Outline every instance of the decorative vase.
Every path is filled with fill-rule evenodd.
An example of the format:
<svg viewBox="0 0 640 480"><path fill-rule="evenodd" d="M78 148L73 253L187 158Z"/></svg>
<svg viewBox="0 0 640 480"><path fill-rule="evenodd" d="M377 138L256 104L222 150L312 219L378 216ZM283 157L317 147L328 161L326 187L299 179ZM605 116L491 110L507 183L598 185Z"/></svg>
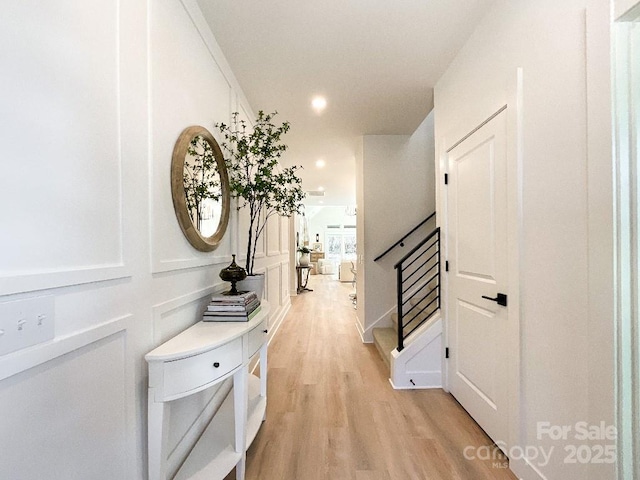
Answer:
<svg viewBox="0 0 640 480"><path fill-rule="evenodd" d="M310 261L310 258L308 253L301 253L301 255L299 259L299 265L302 266L308 266Z"/></svg>
<svg viewBox="0 0 640 480"><path fill-rule="evenodd" d="M241 281L237 282L237 287L239 291L255 291L259 299L261 300L264 292L265 274L255 274L253 275L247 275L245 279Z"/></svg>
<svg viewBox="0 0 640 480"><path fill-rule="evenodd" d="M237 265L235 261L236 255L232 254L232 263L227 267L221 270L219 275L222 280L227 281L231 283L231 290L227 293L230 295L237 295L240 293L237 289L237 283L247 277L245 269Z"/></svg>

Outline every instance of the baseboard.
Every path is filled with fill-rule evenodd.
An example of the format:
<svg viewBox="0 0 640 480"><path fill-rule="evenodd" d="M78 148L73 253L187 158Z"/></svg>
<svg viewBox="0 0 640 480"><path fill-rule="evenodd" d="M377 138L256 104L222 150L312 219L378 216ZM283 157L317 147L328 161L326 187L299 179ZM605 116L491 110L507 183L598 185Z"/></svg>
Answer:
<svg viewBox="0 0 640 480"><path fill-rule="evenodd" d="M290 298L287 303L281 307L281 308L278 312L272 325L269 329L269 334L268 343L270 344L272 340L275 336L281 325L284 319L288 313L291 307L291 303Z"/></svg>
<svg viewBox="0 0 640 480"><path fill-rule="evenodd" d="M535 466L526 458L523 459L519 458L515 460L511 459L509 461L509 469L521 480L548 480L546 476Z"/></svg>
<svg viewBox="0 0 640 480"><path fill-rule="evenodd" d="M368 341L366 341L364 335L364 331L360 322L356 319L355 325L362 342L363 343L373 343L373 338L371 337L372 338Z"/></svg>
<svg viewBox="0 0 640 480"><path fill-rule="evenodd" d="M424 386L419 386L419 390L420 389L438 389L442 390L442 386L435 377L440 377L439 372L434 375L433 373L431 379L426 380L423 382ZM396 385L391 378L388 379L394 390L414 390L418 388L417 386Z"/></svg>
<svg viewBox="0 0 640 480"><path fill-rule="evenodd" d="M291 307L291 302L289 298L289 301L278 310L274 316L274 321L273 325L269 329L268 338L267 342L269 346L275 337L278 331ZM256 355L249 365L249 369L250 373L254 373L256 369L259 365L259 357L260 356Z"/></svg>
<svg viewBox="0 0 640 480"><path fill-rule="evenodd" d="M379 328L392 327L392 322L390 316L397 310L397 306L394 306L381 316L368 327L362 331L361 336L363 343L373 343L374 341L372 332L374 328Z"/></svg>

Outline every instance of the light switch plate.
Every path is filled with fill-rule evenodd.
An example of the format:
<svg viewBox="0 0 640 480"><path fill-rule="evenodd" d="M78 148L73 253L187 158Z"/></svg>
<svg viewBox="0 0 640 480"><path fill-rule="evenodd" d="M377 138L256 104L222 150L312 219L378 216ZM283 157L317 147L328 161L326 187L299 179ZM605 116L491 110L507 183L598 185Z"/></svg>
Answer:
<svg viewBox="0 0 640 480"><path fill-rule="evenodd" d="M41 296L28 299L9 302L0 304L0 356L53 339L55 334L54 315L54 296Z"/></svg>

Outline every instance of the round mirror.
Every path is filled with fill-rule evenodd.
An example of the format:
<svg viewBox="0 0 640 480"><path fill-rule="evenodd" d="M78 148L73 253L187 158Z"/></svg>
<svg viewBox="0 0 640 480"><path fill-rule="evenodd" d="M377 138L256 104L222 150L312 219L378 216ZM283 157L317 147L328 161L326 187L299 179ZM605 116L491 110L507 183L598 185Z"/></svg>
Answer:
<svg viewBox="0 0 640 480"><path fill-rule="evenodd" d="M185 129L180 135L174 147L171 170L171 183L173 204L180 227L191 244L200 251L211 251L215 249L223 237L228 224L230 204L229 182L222 152L218 144L209 131L202 126L192 126Z"/></svg>

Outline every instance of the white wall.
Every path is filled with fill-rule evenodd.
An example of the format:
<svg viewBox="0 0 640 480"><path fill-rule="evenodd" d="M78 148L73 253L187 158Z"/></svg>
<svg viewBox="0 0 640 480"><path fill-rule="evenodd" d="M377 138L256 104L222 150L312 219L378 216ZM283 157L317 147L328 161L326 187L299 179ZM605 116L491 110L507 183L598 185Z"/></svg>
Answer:
<svg viewBox="0 0 640 480"><path fill-rule="evenodd" d="M634 7L638 5L637 0L615 0L614 4L615 6L614 8L615 18L619 18L628 12Z"/></svg>
<svg viewBox="0 0 640 480"><path fill-rule="evenodd" d="M610 117L607 110L608 96L607 1L568 0L560 3L554 0L523 1L498 0L439 81L435 89L436 150L441 168L446 149L504 105L509 103L510 168L521 168L522 185L511 185L520 197L520 238L510 239L519 245L520 278L509 280L520 284L520 340L521 362L516 415L510 419L516 446L556 447L549 466L537 465L537 471L516 460L511 465L523 479L546 478L580 479L589 478L613 478L613 465L578 465L565 463L564 443L581 444L572 437L561 443L537 436L537 422L572 426L579 421L613 423L613 329L611 295L611 180ZM522 124L523 128L521 165L517 167L514 90L517 66L523 68ZM601 41L596 55L586 48L596 33ZM590 297L597 294L605 302L590 306ZM602 255L596 264L595 247ZM601 88L596 91L591 87L594 80ZM440 201L439 218L444 211Z"/></svg>
<svg viewBox="0 0 640 480"><path fill-rule="evenodd" d="M316 207L313 213L307 215L308 220L309 236L311 245L315 242L316 234L319 234L323 247L325 242L324 236L327 230L327 225L356 225L356 217L347 215L345 212L346 205L344 206L336 206Z"/></svg>
<svg viewBox="0 0 640 480"><path fill-rule="evenodd" d="M146 352L197 321L210 293L223 287L218 274L236 252L243 255L245 214L232 211L230 225L221 246L211 254L198 252L184 239L173 211L169 179L172 148L182 128L198 123L212 130L214 121L228 121L233 110L250 119L254 116L193 0L128 1L98 0L87 3L59 0L46 3L12 0L3 4L0 33L2 63L0 133L5 150L0 180L1 220L0 247L0 303L51 294L55 303L55 341L0 357L0 408L6 413L0 438L0 478L43 479L146 479ZM256 268L267 275L266 294L275 311L271 323L281 319L289 305L289 220L274 219L268 226ZM205 408L212 411L229 387L226 383L216 397L211 390L171 405L170 468L176 469L206 418L196 419Z"/></svg>
<svg viewBox="0 0 640 480"><path fill-rule="evenodd" d="M377 321L387 318L387 313L396 305L396 274L393 265L428 233L426 229L416 232L403 248L398 248L378 262L373 260L435 210L433 114L431 112L411 136L400 136L370 135L363 138L362 189L364 216L359 202L358 207L358 223L362 222L364 236L358 236L359 253L364 254L364 265L358 267L358 276L364 275L366 303L361 302L361 287L358 283L359 308L358 317L364 330L370 329Z"/></svg>

